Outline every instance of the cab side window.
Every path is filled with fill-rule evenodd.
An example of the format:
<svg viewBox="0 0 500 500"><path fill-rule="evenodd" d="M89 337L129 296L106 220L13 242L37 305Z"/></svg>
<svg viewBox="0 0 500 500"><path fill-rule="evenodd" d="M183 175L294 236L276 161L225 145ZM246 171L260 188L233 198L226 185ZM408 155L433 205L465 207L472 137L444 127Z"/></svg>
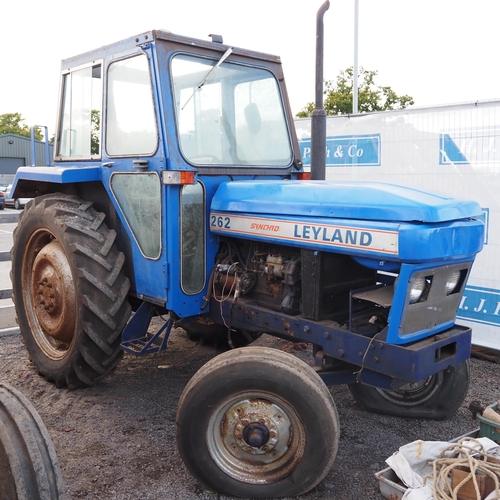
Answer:
<svg viewBox="0 0 500 500"><path fill-rule="evenodd" d="M199 293L203 288L205 284L205 195L204 186L199 182L194 185L184 185L181 190L180 198L181 214L180 223L181 253L180 257L181 269L181 285L184 292L189 295Z"/></svg>
<svg viewBox="0 0 500 500"><path fill-rule="evenodd" d="M153 155L157 149L158 135L154 105L153 94L148 60L145 55L141 54L136 56L111 63L108 68L107 77L107 107L106 130L106 153L110 156Z"/></svg>
<svg viewBox="0 0 500 500"><path fill-rule="evenodd" d="M76 159L100 157L100 128L102 97L102 76L101 63L63 73L61 114L57 140L56 158L69 157Z"/></svg>

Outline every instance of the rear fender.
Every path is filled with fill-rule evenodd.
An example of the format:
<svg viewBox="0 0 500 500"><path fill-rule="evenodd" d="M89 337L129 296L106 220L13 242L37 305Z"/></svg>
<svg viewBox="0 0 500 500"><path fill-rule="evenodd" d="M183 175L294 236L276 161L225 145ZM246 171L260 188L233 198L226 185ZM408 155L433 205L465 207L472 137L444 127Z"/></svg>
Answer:
<svg viewBox="0 0 500 500"><path fill-rule="evenodd" d="M54 184L68 186L75 183L82 183L96 181L101 181L101 167L97 166L71 166L57 167L48 166L44 167L20 167L17 172L13 184L13 197L19 198L24 197L30 198L51 192L58 191L62 191L67 192L67 189L54 188Z"/></svg>

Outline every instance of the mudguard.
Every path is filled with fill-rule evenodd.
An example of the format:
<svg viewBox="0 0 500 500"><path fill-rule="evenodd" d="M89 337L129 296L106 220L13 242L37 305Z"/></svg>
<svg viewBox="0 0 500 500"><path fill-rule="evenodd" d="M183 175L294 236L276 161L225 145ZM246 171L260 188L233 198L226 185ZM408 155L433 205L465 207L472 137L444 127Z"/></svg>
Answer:
<svg viewBox="0 0 500 500"><path fill-rule="evenodd" d="M43 182L61 184L88 182L101 180L101 166L66 166L22 167L18 168L13 185L13 194L16 198L25 196L30 197L34 195L28 185L34 182Z"/></svg>

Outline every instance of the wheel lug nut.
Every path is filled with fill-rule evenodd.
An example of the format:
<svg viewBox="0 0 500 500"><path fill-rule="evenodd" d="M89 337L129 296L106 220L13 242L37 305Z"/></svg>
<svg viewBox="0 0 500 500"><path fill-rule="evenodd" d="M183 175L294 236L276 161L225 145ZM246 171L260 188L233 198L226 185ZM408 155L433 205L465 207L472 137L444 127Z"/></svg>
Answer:
<svg viewBox="0 0 500 500"><path fill-rule="evenodd" d="M249 447L245 450L249 453L252 453L253 451L254 450L250 447Z"/></svg>
<svg viewBox="0 0 500 500"><path fill-rule="evenodd" d="M259 424L264 425L265 424L265 420L264 419L260 419L259 422Z"/></svg>
<svg viewBox="0 0 500 500"><path fill-rule="evenodd" d="M249 424L248 420L244 420L243 422L242 420L242 425L246 427L246 426L250 425Z"/></svg>
<svg viewBox="0 0 500 500"><path fill-rule="evenodd" d="M242 434L237 434L236 437L239 441L240 440L242 439Z"/></svg>

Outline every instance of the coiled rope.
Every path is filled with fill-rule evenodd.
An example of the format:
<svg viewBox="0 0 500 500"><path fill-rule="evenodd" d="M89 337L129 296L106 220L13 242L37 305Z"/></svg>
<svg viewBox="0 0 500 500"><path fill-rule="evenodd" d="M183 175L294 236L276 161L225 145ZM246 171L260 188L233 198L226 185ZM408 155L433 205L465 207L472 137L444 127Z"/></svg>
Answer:
<svg viewBox="0 0 500 500"><path fill-rule="evenodd" d="M434 500L457 500L459 489L470 480L472 480L478 500L482 500L476 475L478 473L482 473L492 478L495 486L495 500L500 500L500 463L498 463L498 456L494 456L487 453L481 443L474 439L469 437L461 438L456 444L451 445L443 450L438 458L432 462L433 468L433 496ZM463 480L452 489L450 477L454 468L459 468L470 472ZM491 460L497 460L496 463Z"/></svg>

